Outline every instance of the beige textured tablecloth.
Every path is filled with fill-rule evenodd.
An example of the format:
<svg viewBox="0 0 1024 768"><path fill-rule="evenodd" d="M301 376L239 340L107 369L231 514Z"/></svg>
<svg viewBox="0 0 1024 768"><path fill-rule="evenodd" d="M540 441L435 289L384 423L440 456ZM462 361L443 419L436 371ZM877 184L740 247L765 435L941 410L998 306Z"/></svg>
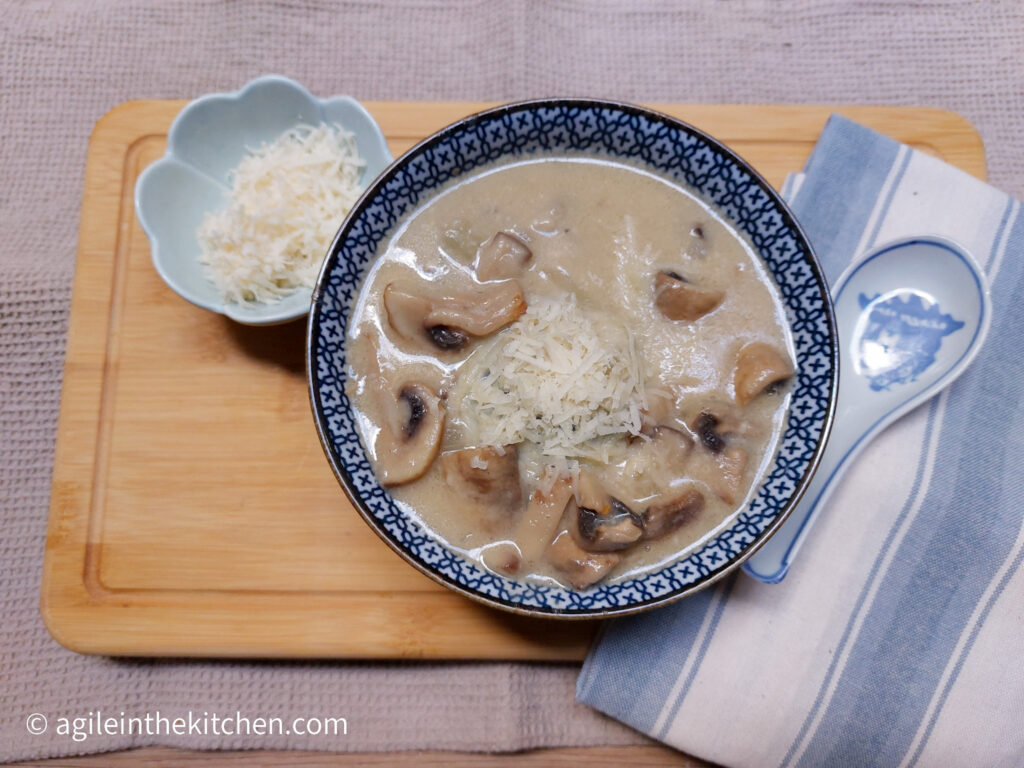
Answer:
<svg viewBox="0 0 1024 768"><path fill-rule="evenodd" d="M0 761L164 743L198 748L409 749L512 750L539 746L635 743L641 736L572 702L575 665L469 664L268 663L119 660L82 657L64 650L47 635L38 614L38 594L64 343L86 148L91 125L109 108L131 98L190 98L205 92L234 90L256 75L274 72L294 77L320 96L346 92L362 99L509 99L545 95L592 95L637 101L922 104L958 110L973 121L986 141L991 182L1018 196L1024 195L1024 61L1024 7L1016 0L1000 2L848 0L588 3L565 0L408 0L384 4L304 0L244 1L10 2L0 7L0 645ZM344 716L348 722L347 737L90 736L81 742L55 732L57 717L106 713L240 712L250 716ZM25 719L34 712L48 716L51 727L43 736L29 734Z"/></svg>

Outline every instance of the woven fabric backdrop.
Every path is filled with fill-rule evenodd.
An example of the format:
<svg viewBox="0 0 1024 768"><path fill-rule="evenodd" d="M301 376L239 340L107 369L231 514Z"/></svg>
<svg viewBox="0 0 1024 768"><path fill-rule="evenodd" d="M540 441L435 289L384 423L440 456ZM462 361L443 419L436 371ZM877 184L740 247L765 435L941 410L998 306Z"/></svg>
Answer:
<svg viewBox="0 0 1024 768"><path fill-rule="evenodd" d="M509 750L541 746L636 743L641 736L573 702L576 665L268 663L116 660L82 657L64 650L50 638L39 619L38 595L66 327L87 142L92 125L109 108L132 98L189 98L211 91L233 90L259 74L278 73L295 78L319 96L345 92L361 99L501 100L550 95L586 95L638 101L726 103L862 103L928 105L957 110L974 122L986 144L991 182L1024 197L1024 69L1021 51L1024 9L1019 2L850 0L589 3L570 0L404 0L386 3L295 0L240 2L82 0L7 3L0 14L0 566L0 761L159 743L208 748L246 747L361 750L420 748ZM274 739L93 737L84 742L26 733L28 713L86 713L96 709L131 712L201 710L294 715L344 715L350 730L345 738L278 737Z"/></svg>

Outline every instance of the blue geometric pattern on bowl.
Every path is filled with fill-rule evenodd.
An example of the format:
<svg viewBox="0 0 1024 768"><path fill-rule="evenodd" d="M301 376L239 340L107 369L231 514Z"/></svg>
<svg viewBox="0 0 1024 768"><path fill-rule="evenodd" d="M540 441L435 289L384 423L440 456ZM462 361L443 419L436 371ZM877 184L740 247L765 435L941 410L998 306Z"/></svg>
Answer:
<svg viewBox="0 0 1024 768"><path fill-rule="evenodd" d="M205 95L189 103L177 116L169 129L166 155L147 167L136 182L135 207L140 222L149 239L154 266L163 280L179 295L196 305L226 315L238 322L251 325L272 325L302 317L308 312L312 290L300 290L274 303L225 304L213 284L206 278L199 261L200 249L196 234L205 213L227 207L230 197L230 173L246 155L248 149L272 142L287 130L301 124L338 124L354 134L359 153L367 163L360 183L365 187L393 160L382 132L368 112L355 99L345 96L317 100L300 84L280 76L265 76L252 81L237 92Z"/></svg>
<svg viewBox="0 0 1024 768"><path fill-rule="evenodd" d="M674 600L720 577L733 568L780 523L816 465L832 419L837 381L837 348L833 314L824 279L806 239L786 206L767 183L726 147L701 132L672 118L629 105L589 100L544 100L510 105L469 117L417 145L381 176L354 209L335 240L315 290L308 331L307 358L311 400L321 439L337 476L356 507L389 545L434 579L485 603L514 611L563 617L606 616L632 612ZM611 584L599 584L584 591L517 582L495 574L460 557L404 513L378 483L359 438L345 387L345 336L350 312L369 264L398 221L441 186L484 165L534 155L569 153L628 161L672 179L714 204L748 236L779 285L795 343L798 371L793 386L789 419L777 458L748 507L725 528L687 556L655 572Z"/></svg>

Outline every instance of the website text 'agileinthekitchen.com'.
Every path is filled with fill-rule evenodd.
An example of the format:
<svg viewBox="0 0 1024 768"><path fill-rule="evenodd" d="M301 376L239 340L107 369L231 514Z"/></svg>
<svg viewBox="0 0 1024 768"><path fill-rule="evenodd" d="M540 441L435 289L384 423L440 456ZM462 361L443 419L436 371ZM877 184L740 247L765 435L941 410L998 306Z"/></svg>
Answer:
<svg viewBox="0 0 1024 768"><path fill-rule="evenodd" d="M83 742L92 737L126 735L155 736L246 736L259 737L288 735L303 736L345 736L348 732L347 718L330 716L285 718L274 716L252 716L237 712L227 714L206 712L190 712L163 715L160 711L138 715L121 712L106 712L97 710L78 714L48 716L37 712L26 716L25 727L33 735L49 734L67 737L76 742Z"/></svg>

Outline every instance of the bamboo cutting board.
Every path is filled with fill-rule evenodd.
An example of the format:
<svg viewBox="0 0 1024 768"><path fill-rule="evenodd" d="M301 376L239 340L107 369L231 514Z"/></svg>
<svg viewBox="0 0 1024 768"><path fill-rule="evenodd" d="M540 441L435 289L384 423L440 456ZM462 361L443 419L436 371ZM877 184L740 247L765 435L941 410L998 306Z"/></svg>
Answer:
<svg viewBox="0 0 1024 768"><path fill-rule="evenodd" d="M78 652L123 655L577 660L583 657L596 625L529 619L493 611L445 590L405 563L372 533L342 494L322 453L311 418L303 370L304 323L251 329L190 305L165 287L152 267L147 240L134 216L133 189L139 172L164 152L168 126L185 101L136 101L118 106L97 123L89 146L47 538L41 608L46 624L57 641ZM728 143L778 187L788 172L801 167L830 112L837 111L985 178L984 152L980 137L961 116L941 110L897 107L739 106L662 105L658 108L686 120ZM397 155L438 128L486 105L475 103L367 103Z"/></svg>

